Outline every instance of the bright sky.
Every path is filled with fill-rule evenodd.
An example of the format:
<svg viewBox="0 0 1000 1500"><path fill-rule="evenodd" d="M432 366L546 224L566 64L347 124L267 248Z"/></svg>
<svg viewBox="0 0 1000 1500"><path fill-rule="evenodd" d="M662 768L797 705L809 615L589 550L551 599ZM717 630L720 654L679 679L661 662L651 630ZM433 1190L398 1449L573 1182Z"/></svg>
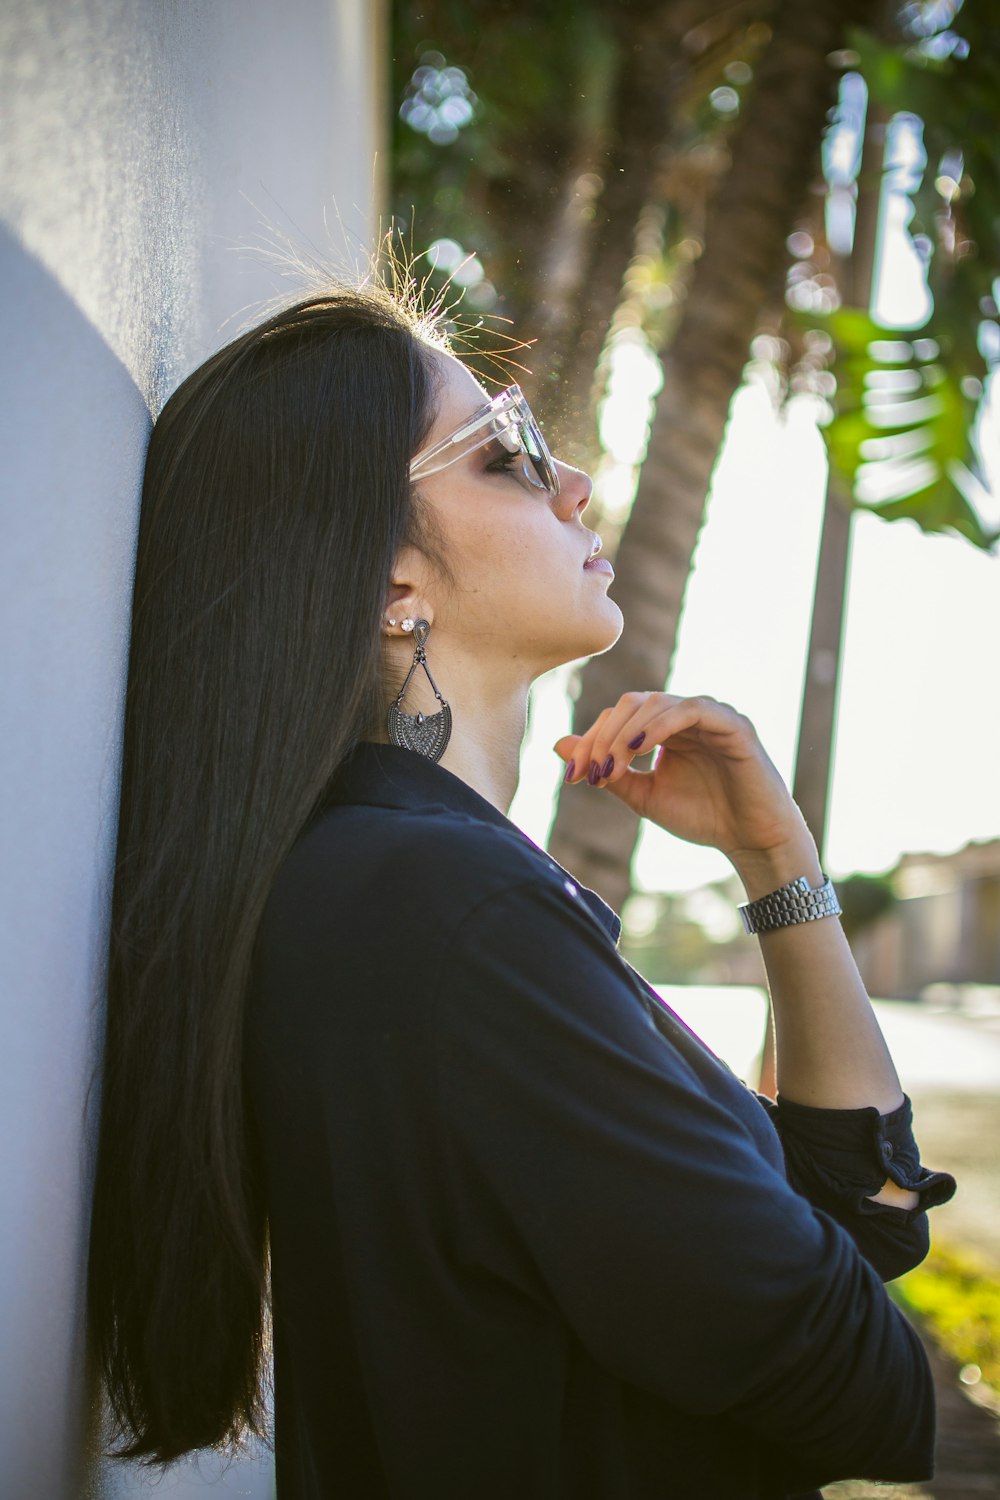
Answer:
<svg viewBox="0 0 1000 1500"><path fill-rule="evenodd" d="M913 522L886 523L867 513L855 516L827 859L831 874L887 870L906 851L951 851L971 840L1000 837L1000 556L987 556L957 537L923 535ZM749 714L778 769L791 780L826 476L825 454L811 402L799 398L779 417L762 386L751 385L737 393L687 593L670 691L711 694ZM563 670L537 684L513 817L536 841L545 842L562 767L550 746L570 725ZM715 851L690 846L646 824L634 866L638 888L683 891L730 873L728 862ZM877 310L882 321L911 325L927 314L923 277L905 229L905 199L896 199L888 216ZM1000 401L995 379L979 442L995 495L1000 489ZM620 383L633 413L644 404L649 374L631 357Z"/></svg>

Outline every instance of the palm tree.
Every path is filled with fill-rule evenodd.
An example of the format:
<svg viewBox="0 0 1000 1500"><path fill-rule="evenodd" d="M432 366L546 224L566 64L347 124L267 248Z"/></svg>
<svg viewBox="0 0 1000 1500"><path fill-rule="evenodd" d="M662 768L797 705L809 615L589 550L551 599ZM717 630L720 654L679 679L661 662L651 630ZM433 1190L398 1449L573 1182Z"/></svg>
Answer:
<svg viewBox="0 0 1000 1500"><path fill-rule="evenodd" d="M852 485L835 469L829 471L820 543L792 793L815 839L822 863L824 858L849 569L852 511ZM851 251L839 264L833 262L843 304L867 314L871 304L882 191L886 112L878 107L867 110L857 187L855 223Z"/></svg>
<svg viewBox="0 0 1000 1500"><path fill-rule="evenodd" d="M397 118L393 154L394 219L406 235L418 230L424 246L446 236L475 252L488 273L495 300L481 301L482 288L472 288L458 314L474 320L478 306L487 308L486 350L493 316L502 315L532 338L520 381L545 410L548 433L560 447L585 461L596 456L595 372L648 204L662 198L664 173L692 142L726 135L728 121L702 105L734 59L755 61L777 0L624 0L612 7L595 0L554 0L543 18L528 0L471 0L459 7L442 0L427 0L418 12L398 0L393 9L395 89L411 122L414 93L420 87L431 101L451 86L474 105L453 138L436 143ZM715 159L687 154L686 173L703 193L714 173ZM455 64L468 69L467 87L447 80ZM431 281L439 288L452 268L450 262ZM476 69L488 45L489 68Z"/></svg>
<svg viewBox="0 0 1000 1500"><path fill-rule="evenodd" d="M732 146L731 161L707 213L703 253L695 268L680 323L663 360L663 378L633 507L616 557L617 593L629 625L616 648L586 665L573 723L579 733L627 686L657 689L666 681L675 646L680 611L712 472L723 438L730 402L739 384L759 318L786 261L785 242L816 169L818 145L829 110L836 98L836 75L827 58L840 47L859 10L853 0L821 0L809 5L787 0L774 16L773 34L758 68L755 90ZM552 854L619 908L629 892L629 872L637 831L634 815L615 798L602 797L581 808L578 800L561 797L549 844Z"/></svg>
<svg viewBox="0 0 1000 1500"><path fill-rule="evenodd" d="M833 336L838 387L834 419L826 432L831 461L793 789L822 854L825 841L848 564L852 504L866 480L883 493L869 507L887 518L910 517L928 531L950 527L979 547L990 547L998 535L985 527L969 498L981 481L973 436L986 365L980 345L984 330L992 329L994 362L1000 353L993 284L998 264L995 224L1000 206L1000 180L994 144L1000 109L1000 64L983 4L967 4L961 12L962 38L949 30L941 13L911 13L904 34L909 45L902 56L889 39L858 37L869 96L853 251L838 273L844 307L823 321ZM927 325L905 334L879 326L870 313L882 182L883 141L892 112L913 121L919 108L929 168L916 190L914 230L933 251L927 278L935 309Z"/></svg>

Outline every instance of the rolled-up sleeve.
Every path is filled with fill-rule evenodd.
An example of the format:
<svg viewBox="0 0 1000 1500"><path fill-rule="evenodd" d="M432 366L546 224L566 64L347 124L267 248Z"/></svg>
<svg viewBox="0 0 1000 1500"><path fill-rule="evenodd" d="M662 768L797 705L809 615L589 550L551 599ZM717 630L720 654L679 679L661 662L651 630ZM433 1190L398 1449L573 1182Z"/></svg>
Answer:
<svg viewBox="0 0 1000 1500"><path fill-rule="evenodd" d="M817 1108L789 1101L779 1094L777 1102L757 1093L781 1140L791 1184L814 1204L838 1220L885 1281L908 1272L926 1256L929 1240L926 1210L950 1200L957 1188L953 1175L923 1167L913 1133L911 1100L905 1095L898 1109L882 1116L875 1107L846 1110ZM871 1200L888 1179L919 1194L919 1206L909 1210Z"/></svg>
<svg viewBox="0 0 1000 1500"><path fill-rule="evenodd" d="M556 883L540 880L511 888L466 915L454 938L440 983L434 1020L439 1104L456 1182L456 1238L462 1259L556 1308L594 1359L618 1378L658 1395L681 1411L726 1413L781 1454L780 1471L804 1488L842 1477L912 1480L932 1472L934 1396L925 1356L913 1330L887 1297L875 1271L833 1215L810 1203L761 1152L747 1125L712 1096L678 1051L664 1044L615 954L590 917ZM777 1105L787 1153L794 1130L788 1107ZM908 1161L903 1135L884 1137L903 1149L900 1172Z"/></svg>

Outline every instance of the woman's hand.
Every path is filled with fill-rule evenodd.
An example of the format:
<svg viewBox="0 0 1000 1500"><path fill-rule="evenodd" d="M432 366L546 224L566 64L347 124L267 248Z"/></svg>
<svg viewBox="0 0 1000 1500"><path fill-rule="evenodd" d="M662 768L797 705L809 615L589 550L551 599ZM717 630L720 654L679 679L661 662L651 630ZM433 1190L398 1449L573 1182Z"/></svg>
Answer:
<svg viewBox="0 0 1000 1500"><path fill-rule="evenodd" d="M632 692L624 694L615 706L604 710L584 736L566 735L553 747L567 764L566 781L611 791L637 813L684 840L721 849L736 866L772 855L792 844L800 849L809 836L802 816L778 773L760 743L752 723L729 706L707 697L682 698L662 692ZM650 771L632 770L632 758L648 752L662 746Z"/></svg>
<svg viewBox="0 0 1000 1500"><path fill-rule="evenodd" d="M602 712L583 736L566 735L554 745L560 757L574 766L566 781L591 783L574 796L613 795L666 830L686 840L718 848L730 858L752 902L803 875L814 888L822 877L816 846L802 816L746 717L708 697L683 698L660 692L632 692ZM777 1090L787 1100L819 1108L851 1110L873 1106L883 1115L898 1110L904 1095L840 923L832 919L792 924L760 935L776 1032ZM874 1201L912 1210L916 1194L887 1182L873 1197ZM650 771L632 770L631 760L661 746Z"/></svg>

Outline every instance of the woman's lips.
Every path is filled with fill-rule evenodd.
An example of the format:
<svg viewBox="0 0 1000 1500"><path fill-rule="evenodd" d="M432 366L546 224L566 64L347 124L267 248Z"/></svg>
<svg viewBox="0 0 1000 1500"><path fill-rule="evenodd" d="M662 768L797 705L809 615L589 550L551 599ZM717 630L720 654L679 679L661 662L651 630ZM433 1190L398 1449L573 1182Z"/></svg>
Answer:
<svg viewBox="0 0 1000 1500"><path fill-rule="evenodd" d="M614 570L610 562L600 555L603 543L601 538L596 532L592 534L592 552L583 565L584 569L597 572L614 578Z"/></svg>

